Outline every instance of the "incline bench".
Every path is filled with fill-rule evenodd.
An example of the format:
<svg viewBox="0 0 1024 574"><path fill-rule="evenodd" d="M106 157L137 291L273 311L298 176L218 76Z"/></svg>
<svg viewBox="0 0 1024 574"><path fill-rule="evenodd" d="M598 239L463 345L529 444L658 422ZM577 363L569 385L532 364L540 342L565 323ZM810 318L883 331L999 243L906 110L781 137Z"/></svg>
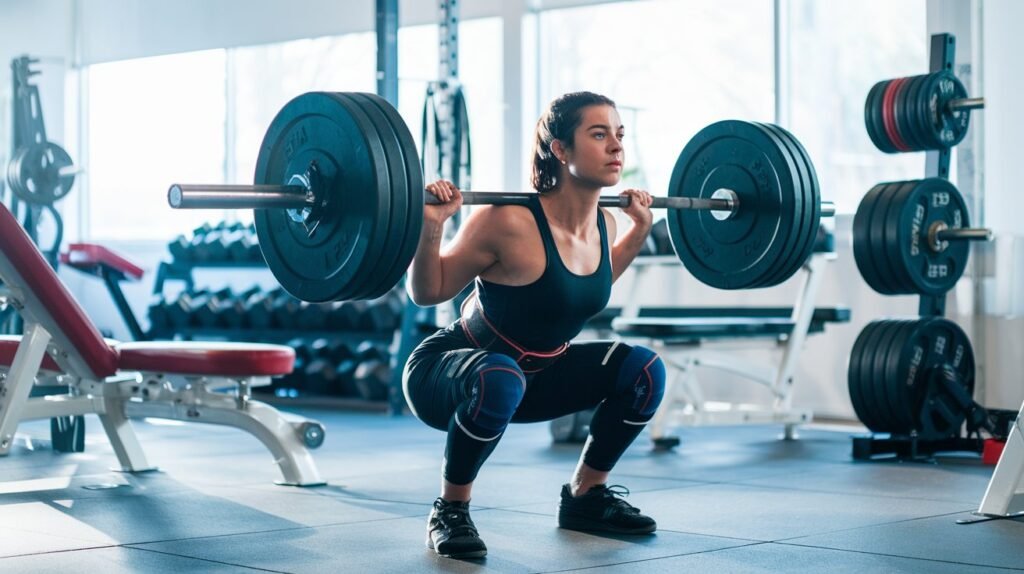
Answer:
<svg viewBox="0 0 1024 574"><path fill-rule="evenodd" d="M123 471L136 472L152 470L128 419L150 417L233 426L253 435L265 445L284 477L283 484L306 486L323 484L309 450L322 444L325 429L318 422L288 415L250 397L250 387L269 384L270 378L292 372L295 351L287 346L240 343L150 342L121 343L105 340L60 280L6 206L0 205L0 278L9 292L5 303L14 307L24 320L24 335L0 338L0 366L7 370L0 377L0 456L9 454L20 421L92 414L98 415ZM34 384L64 385L70 393L45 397L29 397Z"/></svg>

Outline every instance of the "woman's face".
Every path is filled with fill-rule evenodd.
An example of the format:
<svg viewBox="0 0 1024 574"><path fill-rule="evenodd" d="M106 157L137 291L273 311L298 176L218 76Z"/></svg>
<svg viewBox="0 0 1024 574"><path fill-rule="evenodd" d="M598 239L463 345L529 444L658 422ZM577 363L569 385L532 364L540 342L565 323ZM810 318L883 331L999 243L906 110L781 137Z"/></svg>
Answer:
<svg viewBox="0 0 1024 574"><path fill-rule="evenodd" d="M574 147L565 150L566 165L570 174L576 178L600 187L608 187L616 185L621 177L624 160L624 150L623 145L624 131L617 109L608 105L594 105L583 108L580 123L574 131Z"/></svg>

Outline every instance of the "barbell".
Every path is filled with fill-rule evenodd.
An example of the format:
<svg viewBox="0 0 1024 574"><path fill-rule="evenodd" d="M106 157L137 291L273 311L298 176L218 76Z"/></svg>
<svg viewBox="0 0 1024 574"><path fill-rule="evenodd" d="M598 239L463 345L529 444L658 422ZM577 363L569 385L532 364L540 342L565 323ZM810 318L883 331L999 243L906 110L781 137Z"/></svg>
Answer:
<svg viewBox="0 0 1024 574"><path fill-rule="evenodd" d="M414 257L421 230L424 204L439 202L425 191L415 141L396 109L379 96L363 93L309 92L292 99L278 112L265 134L257 160L253 185L170 185L167 198L171 208L192 209L254 208L257 237L267 265L284 289L301 300L316 302L380 297L398 283ZM801 143L785 129L769 124L726 119L703 128L684 147L671 174L668 197L655 197L653 207L667 209L671 243L682 264L701 282L724 290L775 286L794 275L811 253L821 216L834 214L834 205L821 201L815 170ZM466 205L521 205L536 194L467 191L462 193ZM629 197L601 196L599 206L627 207Z"/></svg>

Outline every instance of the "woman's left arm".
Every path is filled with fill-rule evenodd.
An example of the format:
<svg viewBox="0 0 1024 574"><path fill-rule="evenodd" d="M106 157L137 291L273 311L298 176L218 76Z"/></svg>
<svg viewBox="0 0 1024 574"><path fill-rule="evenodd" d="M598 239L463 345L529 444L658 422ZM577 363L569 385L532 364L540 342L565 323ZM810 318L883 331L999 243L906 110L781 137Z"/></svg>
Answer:
<svg viewBox="0 0 1024 574"><path fill-rule="evenodd" d="M610 241L612 241L611 259L613 274L613 282L618 279L640 251L650 232L652 226L653 218L650 208L653 198L648 192L632 189L624 190L620 195L627 195L631 197L630 205L622 210L632 220L633 224L621 237L617 237L616 228L613 217L610 229Z"/></svg>

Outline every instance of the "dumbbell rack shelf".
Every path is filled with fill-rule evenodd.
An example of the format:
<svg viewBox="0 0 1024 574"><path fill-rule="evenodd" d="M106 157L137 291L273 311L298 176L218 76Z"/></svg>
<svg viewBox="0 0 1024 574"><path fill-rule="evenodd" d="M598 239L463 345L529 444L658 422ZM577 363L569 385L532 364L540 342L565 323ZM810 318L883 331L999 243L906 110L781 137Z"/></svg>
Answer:
<svg viewBox="0 0 1024 574"><path fill-rule="evenodd" d="M371 400L354 397L335 397L319 395L293 396L279 396L271 392L262 392L263 387L256 387L252 391L259 395L259 400L275 406L286 408L320 408L332 410L378 413L388 413L390 408L387 400Z"/></svg>
<svg viewBox="0 0 1024 574"><path fill-rule="evenodd" d="M186 291L193 291L195 283L193 273L194 269L238 269L267 270L266 263L229 261L186 261L174 260L169 262L163 260L159 265L154 283L153 294L161 294L166 280L179 280L184 282Z"/></svg>
<svg viewBox="0 0 1024 574"><path fill-rule="evenodd" d="M323 388L306 388L303 380L310 375L301 370L311 365L309 357L299 357L299 351L316 340L328 340L355 349L364 343L369 343L373 347L387 349L394 337L394 330L373 330L360 327L304 328L297 325L254 326L242 325L235 326L194 324L192 318L189 325L163 323L150 328L147 339L226 341L281 344L296 348L295 373L275 380L271 385L254 388L261 400L287 408L309 407L368 412L387 412L388 400L349 394L353 389L336 394ZM159 263L152 293L162 299L167 281L181 282L184 294L197 292L196 270L200 270L199 281L204 282L203 270L240 271L268 271L265 261L214 258L175 257L172 250L172 258ZM336 364L337 358L318 357L318 361L328 360L328 364Z"/></svg>
<svg viewBox="0 0 1024 574"><path fill-rule="evenodd" d="M214 340L259 343L274 343L279 344L300 337L304 339L312 340L320 338L345 340L347 342L355 342L368 341L390 343L394 335L393 332L325 330L321 331L285 329L237 329L221 328L189 327L151 331L156 339L171 340L175 339L190 340Z"/></svg>

